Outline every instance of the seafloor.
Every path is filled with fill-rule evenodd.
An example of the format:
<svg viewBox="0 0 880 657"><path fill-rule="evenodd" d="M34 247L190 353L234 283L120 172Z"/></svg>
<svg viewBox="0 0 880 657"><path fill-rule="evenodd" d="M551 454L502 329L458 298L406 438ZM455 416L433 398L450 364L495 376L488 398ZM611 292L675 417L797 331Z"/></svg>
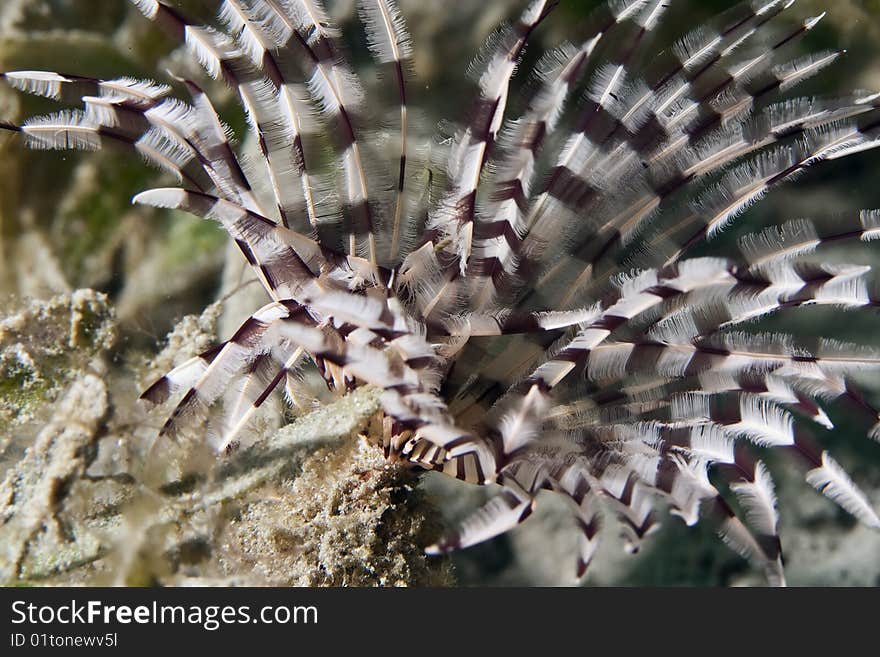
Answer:
<svg viewBox="0 0 880 657"><path fill-rule="evenodd" d="M378 406L375 392L366 388L294 418L277 405L251 427L253 447L220 460L208 452L197 433L154 444L163 409L150 413L135 400L151 379L229 334L239 320L262 303L258 286L250 284L241 260L217 227L178 213L165 214L129 205L130 196L160 178L131 154L111 151L84 154L28 152L15 137L1 136L0 149L0 585L92 584L445 585L572 584L576 530L566 507L548 496L528 522L510 534L447 559L427 558L423 552L449 522L475 508L488 492L435 475L423 476L386 462L369 435ZM42 69L109 77L200 73L147 21L120 0L4 0L0 6L0 69ZM802 482L801 473L775 458L789 583L807 585L880 585L880 534L862 527ZM761 584L762 577L705 529L687 527L671 517L637 556L624 555L611 530L585 583L599 585L689 584L706 585ZM486 33L519 2L455 2L455 13L418 0L402 0L416 46L416 76L438 100L421 120L430 128L450 111L456 82ZM829 167L775 194L745 218L753 226L769 218L814 216L880 205L874 157ZM813 93L880 87L880 2L849 0L831 3L829 17L806 46L848 48L846 64L823 76ZM876 505L880 502L880 446L849 430L843 417L831 448ZM834 314L816 311L796 329L806 333L831 330L845 339L876 342L876 315L841 326ZM0 85L0 118L17 121L53 106ZM210 86L227 121L240 131L245 123L230 94L216 83ZM331 4L347 33L355 33L351 1ZM697 21L728 3L703 1L687 18ZM819 13L822 1L802 0L802 13ZM542 38L559 41L561 20ZM566 10L573 15L592 3L573 3ZM869 394L880 394L880 383L867 380ZM667 29L680 33L690 26L674 24Z"/></svg>

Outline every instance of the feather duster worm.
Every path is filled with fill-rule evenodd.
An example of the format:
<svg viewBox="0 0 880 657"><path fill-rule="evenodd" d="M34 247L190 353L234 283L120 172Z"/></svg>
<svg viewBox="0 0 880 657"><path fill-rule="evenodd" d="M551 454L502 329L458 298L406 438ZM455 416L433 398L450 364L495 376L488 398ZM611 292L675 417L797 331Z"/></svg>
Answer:
<svg viewBox="0 0 880 657"><path fill-rule="evenodd" d="M833 62L839 51L792 59L788 47L822 19L784 20L794 0L748 0L681 38L649 67L644 65L669 0L611 0L592 12L577 43L566 43L539 58L523 114L510 117L511 83L528 44L556 3L536 0L490 40L470 71L478 89L468 119L450 139L440 167L429 169L436 194L415 190L428 165L415 156L407 96L412 50L403 15L393 0L358 0L370 52L398 100L397 153L382 160L361 83L344 57L340 36L318 0L216 0L216 23L199 25L166 0L133 0L139 11L178 38L212 77L224 80L240 97L268 179L271 203L260 202L206 93L192 80L177 81L189 100L174 98L168 85L127 79L105 81L58 73L21 71L2 74L8 85L53 99L73 93L84 107L3 126L36 148L99 148L106 141L127 143L148 162L177 176L182 186L142 192L135 203L179 209L223 225L271 299L226 341L166 374L142 395L153 403L181 395L163 435L224 399L223 420L209 432L218 452L234 447L251 417L279 386L296 387L298 369L314 366L339 393L363 383L381 387L387 455L476 485L497 484L498 494L428 551L436 554L472 545L511 529L530 515L540 490L569 498L581 532L576 574L583 575L595 551L603 512L621 519L633 549L653 530L664 507L690 524L706 518L730 546L762 566L772 583L784 583L774 486L768 467L753 455L755 447L784 447L808 463L807 481L872 528L880 522L865 496L828 453L811 441L807 425L833 426L820 403L849 398L880 432L880 414L855 390L851 373L880 366L880 352L827 339L804 345L785 335L746 332L746 323L780 310L818 304L854 309L877 306L879 299L869 266L816 264L804 257L833 243L880 236L880 211L864 211L828 225L798 219L741 239L741 255L691 257L694 247L712 239L769 191L813 166L880 145L880 98L864 93L834 99L786 96L789 91ZM337 164L327 172L307 136L324 134Z"/></svg>

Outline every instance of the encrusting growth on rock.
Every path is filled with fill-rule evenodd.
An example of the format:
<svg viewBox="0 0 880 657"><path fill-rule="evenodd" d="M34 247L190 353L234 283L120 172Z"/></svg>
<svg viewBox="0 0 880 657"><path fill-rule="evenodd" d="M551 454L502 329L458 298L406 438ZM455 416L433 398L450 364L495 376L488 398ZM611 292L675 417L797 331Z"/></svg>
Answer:
<svg viewBox="0 0 880 657"><path fill-rule="evenodd" d="M230 575L251 570L269 584L307 586L441 586L455 583L448 562L437 562L425 555L423 547L437 539L441 530L436 514L419 490L417 473L401 464L388 464L380 447L360 437L322 448L306 457L297 476L260 492L252 502L245 498L219 539L221 544L220 565Z"/></svg>
<svg viewBox="0 0 880 657"><path fill-rule="evenodd" d="M17 328L29 326L27 347L38 363L58 345L65 359L53 361L58 370L43 371L47 389L60 390L56 403L45 391L34 397L34 409L50 419L28 440L29 423L20 417L9 437L26 446L21 457L10 463L11 450L4 450L5 475L0 484L0 582L71 584L412 585L447 585L454 582L448 561L427 558L422 548L440 535L436 511L417 488L418 476L412 469L386 463L380 437L366 439L378 408L378 391L364 388L264 436L254 446L222 461L200 455L199 444L184 440L174 449L147 457L155 434L148 417L129 408L130 385L120 384L131 373L108 367L106 356L117 330L105 297L85 289L42 305L35 303L1 322L8 340ZM214 305L199 316L185 316L168 336L166 348L152 361L138 365L137 379L181 360L211 341L220 306Z"/></svg>
<svg viewBox="0 0 880 657"><path fill-rule="evenodd" d="M578 579L585 575L610 519L624 532L627 551L637 552L666 516L711 526L725 543L758 567L771 584L785 584L777 495L766 448L791 456L805 468L805 481L870 528L880 528L873 502L829 453L838 408L853 409L869 438L880 439L880 410L856 378L880 368L876 346L762 330L769 316L800 316L808 306L859 312L880 308L880 289L855 246L880 239L880 210L853 211L832 221L796 219L761 229L743 223L745 210L782 185L831 161L859 157L880 145L880 93L855 91L834 97L800 95L804 82L841 60L844 50L799 53L795 47L826 15L795 16L792 0L744 0L668 44L663 27L677 5L667 0L608 0L589 13L575 41L526 57L560 6L554 0L532 0L490 38L470 69L471 109L431 140L415 119L411 62L417 55L396 0L356 0L377 83L370 91L394 99L390 129L347 57L341 32L319 0L210 0L211 17L169 0L131 0L139 13L162 28L240 102L253 140L254 157L243 157L213 103L217 88L197 79L104 79L50 71L5 71L0 78L17 91L82 106L0 125L32 148L97 150L110 143L123 146L177 181L135 194L134 204L191 214L220 225L265 296L220 343L196 352L189 341L140 397L165 411L161 424L128 445L133 483L120 528L128 553L114 553L120 582L164 581L182 577L240 577L245 567L269 583L420 583L446 580L443 556L505 534L529 518L545 491L566 501L580 536L572 558ZM491 488L495 494L453 530L435 537L408 467ZM349 426L334 437L352 436L380 411L381 450L350 438L308 453L277 426L300 414L291 432L330 412L343 413ZM516 98L517 74L530 67L531 79ZM824 256L841 245L846 262ZM722 234L740 229L738 247Z"/></svg>

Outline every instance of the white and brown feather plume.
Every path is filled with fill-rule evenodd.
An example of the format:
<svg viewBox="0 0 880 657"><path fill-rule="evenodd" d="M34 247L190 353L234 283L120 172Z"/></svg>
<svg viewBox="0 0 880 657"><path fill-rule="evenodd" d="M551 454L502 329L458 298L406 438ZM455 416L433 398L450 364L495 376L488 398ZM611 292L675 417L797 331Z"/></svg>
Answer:
<svg viewBox="0 0 880 657"><path fill-rule="evenodd" d="M690 524L707 518L725 542L763 567L771 583L784 583L775 487L761 449L780 448L808 463L807 481L870 527L880 524L864 493L803 427L810 424L818 435L834 427L823 406L848 401L867 417L877 438L880 415L856 388L853 373L880 369L880 350L823 339L810 342L751 329L763 316L818 305L869 313L880 304L880 291L868 265L817 262L826 247L880 238L880 211L864 211L828 220L793 219L740 238L740 253L692 257L698 245L711 249L752 203L811 168L880 146L880 99L863 91L838 98L794 97L789 92L842 56L836 51L798 58L790 46L822 19L790 20L792 1L747 0L670 45L655 43L670 1L611 0L595 10L576 39L540 57L523 102L512 102L519 67L558 3L535 0L493 37L471 69L478 89L436 172L414 155L423 137L410 110L412 44L403 13L395 0L358 0L368 48L396 100L396 138L383 137L369 122L382 112L371 106L321 0L214 0L216 20L205 25L189 18L170 0L133 0L134 5L188 48L211 77L224 80L241 100L271 192L271 208L262 205L208 96L194 81L100 80L54 72L8 71L1 78L17 90L58 100L79 99L84 106L0 127L20 133L31 148L96 150L106 141L121 142L176 178L180 186L143 191L134 202L181 210L219 223L234 240L270 301L246 320L229 340L170 371L142 394L151 403L179 398L163 434L223 403L223 419L210 424L206 438L221 452L237 446L258 408L311 361L339 395L360 383L380 387L388 456L479 485L494 484L500 492L428 551L441 554L509 531L530 515L542 490L570 499L581 534L576 575L583 576L609 517L620 520L632 551L656 528L666 508ZM424 194L414 189L420 179L442 187ZM176 84L190 100L171 96ZM388 142L400 150L383 158Z"/></svg>

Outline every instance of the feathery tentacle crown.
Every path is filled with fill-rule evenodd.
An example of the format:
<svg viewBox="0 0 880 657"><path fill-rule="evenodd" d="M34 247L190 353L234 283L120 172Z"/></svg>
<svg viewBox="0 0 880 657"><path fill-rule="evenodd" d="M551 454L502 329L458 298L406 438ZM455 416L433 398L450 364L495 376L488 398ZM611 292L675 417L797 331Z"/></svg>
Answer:
<svg viewBox="0 0 880 657"><path fill-rule="evenodd" d="M217 0L217 24L197 25L167 0L132 0L141 12L176 35L213 78L221 78L238 93L259 148L272 201L258 198L208 98L194 81L180 81L190 100L173 98L169 85L126 79L105 81L49 72L7 72L5 81L20 90L54 98L76 94L85 106L13 125L32 148L99 148L106 139L129 144L149 163L177 176L182 186L141 192L134 202L182 210L220 223L234 240L272 301L249 317L229 340L166 374L142 395L154 403L184 393L162 433L224 399L223 421L209 432L217 451L235 445L251 417L282 382L294 394L299 369L316 366L334 391L365 383L382 388L388 455L477 484L497 484L501 491L429 552L439 553L475 544L515 527L531 513L539 490L550 490L570 499L582 534L576 572L582 576L596 549L602 516L617 516L633 550L656 526L663 507L692 524L706 517L729 545L762 566L773 583L784 583L773 480L755 447L783 447L808 463L807 481L868 525L880 527L878 515L840 466L810 436L808 425L832 428L820 403L850 400L872 423L872 438L880 438L880 414L856 391L850 373L880 366L879 352L826 339L806 346L785 335L748 332L746 323L782 309L822 304L857 310L880 303L868 266L817 264L805 257L831 243L880 238L880 211L864 211L825 226L800 219L742 238L740 255L692 258L693 247L714 237L767 192L810 167L880 145L880 97L862 92L838 99L791 97L787 92L834 61L838 51L792 59L789 45L822 19L786 20L792 0L748 0L682 38L645 70L644 61L671 0L611 0L593 12L579 38L539 58L521 117L509 117L511 82L527 46L556 3L536 0L491 40L472 69L479 93L437 170L420 160L407 110L411 46L403 16L393 0L358 0L371 55L399 103L394 139L370 129L363 89L319 0ZM320 171L317 133L327 134L339 166Z"/></svg>

